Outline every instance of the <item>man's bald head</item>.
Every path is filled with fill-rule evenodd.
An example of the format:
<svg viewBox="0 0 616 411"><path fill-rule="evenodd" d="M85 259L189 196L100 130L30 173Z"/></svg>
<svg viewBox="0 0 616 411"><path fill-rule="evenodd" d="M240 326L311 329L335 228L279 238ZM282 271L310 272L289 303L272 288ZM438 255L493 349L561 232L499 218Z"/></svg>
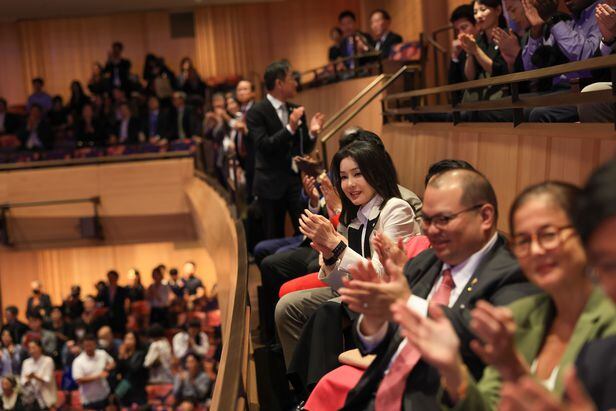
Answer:
<svg viewBox="0 0 616 411"><path fill-rule="evenodd" d="M460 201L463 207L472 207L484 204L492 204L495 214L494 223L495 225L498 218L498 208L496 194L491 184L484 175L475 170L461 169L446 171L435 176L429 181L428 186L438 189L460 187L462 194Z"/></svg>

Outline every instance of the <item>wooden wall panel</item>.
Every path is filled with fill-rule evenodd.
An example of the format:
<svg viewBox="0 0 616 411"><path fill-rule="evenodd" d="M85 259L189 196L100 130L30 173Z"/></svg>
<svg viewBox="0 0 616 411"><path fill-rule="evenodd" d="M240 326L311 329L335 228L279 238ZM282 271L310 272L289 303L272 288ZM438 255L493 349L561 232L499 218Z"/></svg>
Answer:
<svg viewBox="0 0 616 411"><path fill-rule="evenodd" d="M151 283L151 270L157 265L163 262L168 268L175 267L180 270L184 261L193 260L197 263L197 274L204 282L209 293L216 281L216 268L212 258L199 243L172 243L166 242L146 244L111 246L68 248L31 251L16 251L4 250L0 251L0 285L3 306L16 305L23 315L30 290L30 282L34 280L41 281L45 290L50 294L53 304L60 304L62 299L68 295L71 285L78 284L82 287L82 296L95 292L94 284L98 281L104 279L108 270L115 269L120 273L120 284L127 284L127 270L134 267L140 270L143 283L147 286Z"/></svg>
<svg viewBox="0 0 616 411"><path fill-rule="evenodd" d="M445 158L460 158L468 161L490 179L497 193L500 211L499 228L508 232L507 219L509 208L517 193L530 184L551 179L558 179L581 185L593 169L616 154L616 134L610 124L570 124L566 125L524 124L516 128L503 124L467 124L456 126L449 124L417 124L399 123L385 125L383 129L383 139L396 164L401 183L419 194L423 193L423 176L432 162Z"/></svg>

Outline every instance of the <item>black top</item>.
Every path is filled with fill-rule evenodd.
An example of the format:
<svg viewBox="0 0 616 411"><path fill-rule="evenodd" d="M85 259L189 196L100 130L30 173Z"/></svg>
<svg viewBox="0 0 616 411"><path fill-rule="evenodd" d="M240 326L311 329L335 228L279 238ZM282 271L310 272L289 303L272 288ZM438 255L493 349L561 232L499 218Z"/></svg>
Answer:
<svg viewBox="0 0 616 411"><path fill-rule="evenodd" d="M582 381L586 389L596 406L598 411L605 411L616 408L616 355L616 335L602 339L593 341L586 344L580 352L576 361L576 370L578 378Z"/></svg>

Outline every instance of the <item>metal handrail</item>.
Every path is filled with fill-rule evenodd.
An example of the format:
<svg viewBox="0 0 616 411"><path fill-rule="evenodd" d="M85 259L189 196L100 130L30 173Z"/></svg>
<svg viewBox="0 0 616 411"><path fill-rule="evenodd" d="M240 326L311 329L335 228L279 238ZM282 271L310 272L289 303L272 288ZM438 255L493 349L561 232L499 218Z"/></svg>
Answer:
<svg viewBox="0 0 616 411"><path fill-rule="evenodd" d="M324 144L339 131L343 127L349 122L379 95L384 91L396 80L408 69L408 65L404 65L383 84L380 89L359 107L356 109L340 123L331 131L324 136L321 140L321 143Z"/></svg>
<svg viewBox="0 0 616 411"><path fill-rule="evenodd" d="M368 52L360 54L355 54L350 56L344 57L340 57L334 60L327 63L327 64L316 67L299 73L301 77L302 76L317 72L318 70L323 69L332 64L336 65L342 63L353 60L364 58L377 57L382 53L373 51L374 52Z"/></svg>
<svg viewBox="0 0 616 411"><path fill-rule="evenodd" d="M327 129L336 121L343 115L362 98L369 92L380 82L390 75L384 74L380 74L369 84L365 87L352 99L340 110L327 120L323 126L321 132L323 132Z"/></svg>
<svg viewBox="0 0 616 411"><path fill-rule="evenodd" d="M327 141L351 121L360 112L378 96L384 91L405 72L409 69L408 65L403 65L397 72L390 76L380 88L362 104L346 117L321 139L321 148L323 163L326 170L327 168ZM369 90L371 90L379 83L374 83Z"/></svg>

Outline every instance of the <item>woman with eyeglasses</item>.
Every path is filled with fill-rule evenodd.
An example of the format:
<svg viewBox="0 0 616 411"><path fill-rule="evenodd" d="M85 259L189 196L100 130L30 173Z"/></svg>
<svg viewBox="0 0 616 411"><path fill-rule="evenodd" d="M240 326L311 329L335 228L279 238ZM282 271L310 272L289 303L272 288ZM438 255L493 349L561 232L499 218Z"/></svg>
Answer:
<svg viewBox="0 0 616 411"><path fill-rule="evenodd" d="M399 301L393 308L395 320L400 323L406 336L420 351L423 359L439 370L443 389L447 394L447 403L461 410L491 410L497 408L502 382L513 382L530 375L559 397L563 392L563 376L585 343L616 333L616 309L600 289L593 284L587 273L587 259L581 240L571 221L575 199L579 192L576 187L566 183L546 182L526 188L515 200L510 211L510 225L512 236L512 249L523 271L530 281L542 289L543 293L518 300L508 307L496 307L480 301L472 312L471 326L477 338L470 346L488 366L480 381L474 381L463 364L459 351L460 341L450 324L442 314L429 318L420 317Z"/></svg>

